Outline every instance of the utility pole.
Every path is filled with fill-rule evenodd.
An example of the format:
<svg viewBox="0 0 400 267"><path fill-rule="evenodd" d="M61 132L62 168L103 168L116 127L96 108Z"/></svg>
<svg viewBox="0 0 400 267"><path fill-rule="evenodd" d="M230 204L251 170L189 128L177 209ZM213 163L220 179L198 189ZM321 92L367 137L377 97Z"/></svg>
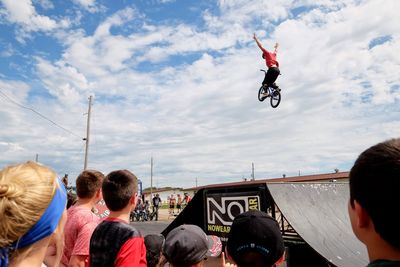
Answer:
<svg viewBox="0 0 400 267"><path fill-rule="evenodd" d="M151 157L151 179L150 194L150 199L152 199L152 194L153 180L153 157Z"/></svg>
<svg viewBox="0 0 400 267"><path fill-rule="evenodd" d="M85 153L84 170L88 169L87 168L88 156L89 143L90 127L90 121L92 97L91 95L89 98L89 104L88 111L87 116L88 114L87 121L87 125L86 138L83 138L84 141L86 141L85 149Z"/></svg>
<svg viewBox="0 0 400 267"><path fill-rule="evenodd" d="M255 180L254 171L254 163L252 163L252 180L254 181Z"/></svg>
<svg viewBox="0 0 400 267"><path fill-rule="evenodd" d="M197 189L198 184L198 180L196 176L195 181L196 187Z"/></svg>

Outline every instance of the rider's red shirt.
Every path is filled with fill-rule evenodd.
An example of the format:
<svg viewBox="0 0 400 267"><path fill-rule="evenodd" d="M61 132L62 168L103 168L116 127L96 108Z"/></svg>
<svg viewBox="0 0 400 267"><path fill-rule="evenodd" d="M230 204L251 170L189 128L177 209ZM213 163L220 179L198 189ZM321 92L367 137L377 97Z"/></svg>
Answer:
<svg viewBox="0 0 400 267"><path fill-rule="evenodd" d="M263 48L263 53L266 63L267 67L269 68L274 66L279 67L279 64L277 60L276 59L276 53L273 53L268 51L264 49Z"/></svg>

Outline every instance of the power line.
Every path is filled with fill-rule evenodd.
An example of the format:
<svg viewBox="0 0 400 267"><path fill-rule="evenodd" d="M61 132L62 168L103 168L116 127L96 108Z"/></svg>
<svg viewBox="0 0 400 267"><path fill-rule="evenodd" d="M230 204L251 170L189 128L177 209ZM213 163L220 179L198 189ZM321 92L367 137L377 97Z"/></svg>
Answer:
<svg viewBox="0 0 400 267"><path fill-rule="evenodd" d="M44 119L50 122L56 126L69 133L70 134L75 136L81 139L82 137L77 135L71 131L67 129L50 119L46 117L46 116L35 110L33 108L27 107L15 101L8 96L4 93L0 91L0 96L8 100L14 104L22 108L29 110L33 112Z"/></svg>

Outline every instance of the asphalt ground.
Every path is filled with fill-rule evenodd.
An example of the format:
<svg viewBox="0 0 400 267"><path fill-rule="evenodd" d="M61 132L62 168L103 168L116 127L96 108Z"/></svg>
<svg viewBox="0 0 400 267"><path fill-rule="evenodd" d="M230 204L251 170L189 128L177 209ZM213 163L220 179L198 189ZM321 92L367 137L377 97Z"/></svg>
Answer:
<svg viewBox="0 0 400 267"><path fill-rule="evenodd" d="M170 223L170 221L152 221L136 222L137 221L129 223L132 225L141 233L143 237L149 234L160 234Z"/></svg>

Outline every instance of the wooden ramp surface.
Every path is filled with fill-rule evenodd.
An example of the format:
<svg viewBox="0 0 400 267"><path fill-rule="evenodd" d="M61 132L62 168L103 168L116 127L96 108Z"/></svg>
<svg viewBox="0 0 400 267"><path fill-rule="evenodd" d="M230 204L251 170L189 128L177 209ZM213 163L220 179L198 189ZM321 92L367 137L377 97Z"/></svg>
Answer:
<svg viewBox="0 0 400 267"><path fill-rule="evenodd" d="M350 267L362 267L368 265L368 255L365 247L354 235L352 231L348 215L347 206L349 195L348 183L269 183L268 188L276 204L286 219L294 229L313 249L330 262L337 266Z"/></svg>

